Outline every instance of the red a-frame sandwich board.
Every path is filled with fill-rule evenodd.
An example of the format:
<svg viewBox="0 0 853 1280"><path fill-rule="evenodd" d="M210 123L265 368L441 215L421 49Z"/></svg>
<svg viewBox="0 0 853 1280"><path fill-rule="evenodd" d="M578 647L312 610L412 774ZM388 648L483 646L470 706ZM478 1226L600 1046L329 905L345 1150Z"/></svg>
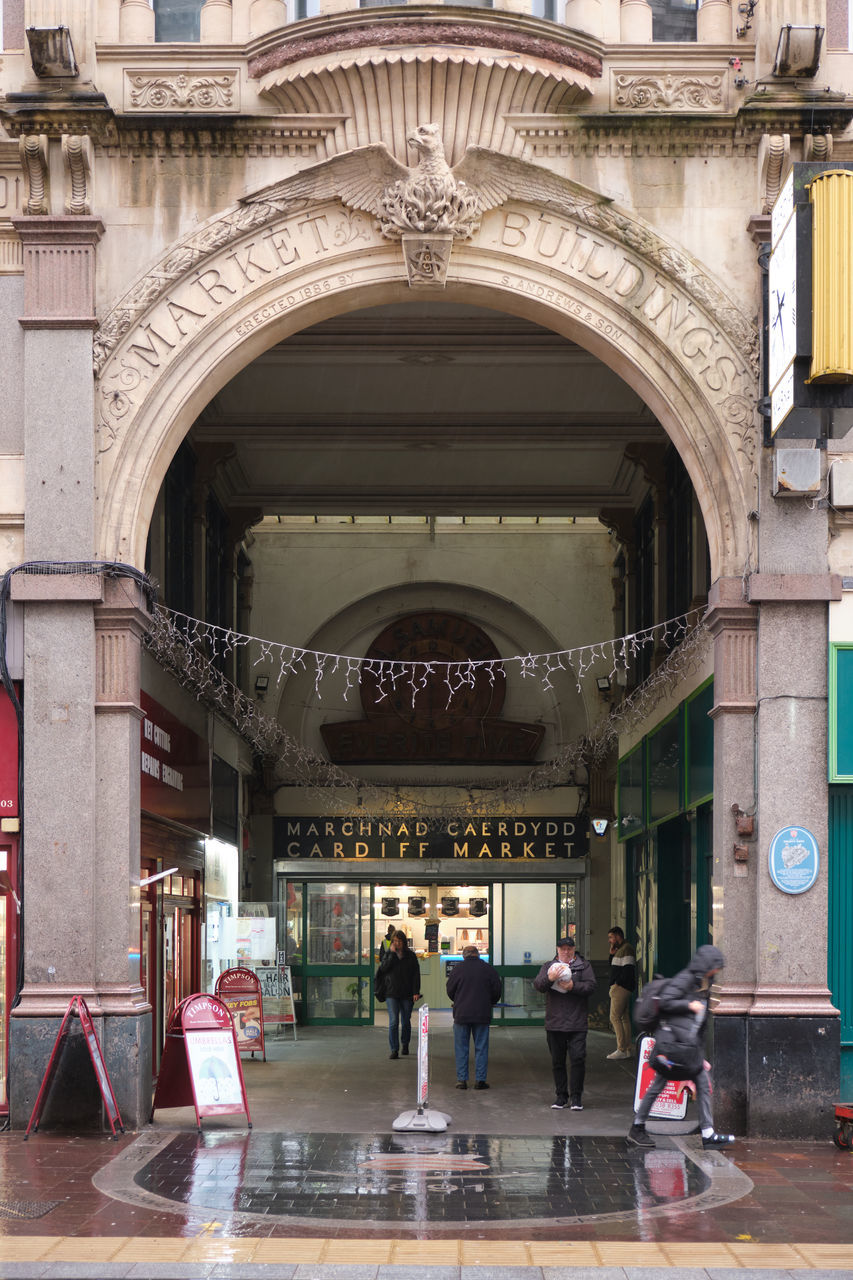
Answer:
<svg viewBox="0 0 853 1280"><path fill-rule="evenodd" d="M168 1025L150 1120L158 1108L194 1106L198 1131L204 1116L246 1113L248 1128L252 1128L233 1020L229 1009L217 996L200 993L185 998L174 1010Z"/></svg>
<svg viewBox="0 0 853 1280"><path fill-rule="evenodd" d="M43 1104L51 1085L72 1014L76 1012L79 1018L97 1080L106 1113L110 1123L113 1138L117 1137L116 1126L124 1134L124 1129L93 1021L83 996L75 995L71 999L61 1022L47 1066L24 1137L28 1138L31 1131L37 1132Z"/></svg>
<svg viewBox="0 0 853 1280"><path fill-rule="evenodd" d="M251 1052L253 1057L257 1050L262 1051L263 1061L266 1062L265 1046L263 1000L260 981L254 972L242 965L224 970L215 983L215 993L230 1010L234 1023L239 1052Z"/></svg>

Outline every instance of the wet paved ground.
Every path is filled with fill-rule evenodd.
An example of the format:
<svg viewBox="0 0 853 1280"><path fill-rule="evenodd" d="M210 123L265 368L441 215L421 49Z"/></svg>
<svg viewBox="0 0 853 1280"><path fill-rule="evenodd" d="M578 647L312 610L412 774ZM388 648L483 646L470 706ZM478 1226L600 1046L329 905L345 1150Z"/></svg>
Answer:
<svg viewBox="0 0 853 1280"><path fill-rule="evenodd" d="M316 1134L208 1135L180 1134L151 1143L142 1139L98 1178L98 1186L125 1201L158 1210L166 1200L172 1208L203 1210L207 1216L229 1216L240 1223L283 1221L291 1225L337 1228L352 1224L410 1235L433 1235L523 1222L525 1231L648 1216L668 1211L714 1207L750 1193L750 1179L717 1153L704 1153L695 1139L666 1142L662 1149L646 1152L626 1148L625 1139L561 1136L492 1138L475 1135L344 1135Z"/></svg>
<svg viewBox="0 0 853 1280"><path fill-rule="evenodd" d="M274 1063L246 1063L254 1130L237 1122L207 1122L199 1136L192 1112L166 1111L138 1136L62 1135L42 1130L25 1144L20 1133L0 1134L0 1280L140 1279L174 1280L438 1280L648 1280L674 1269L686 1280L712 1280L755 1272L755 1279L853 1277L853 1156L824 1140L808 1143L740 1142L725 1154L702 1151L700 1141L683 1133L694 1121L663 1128L656 1151L629 1149L624 1141L633 1084L633 1064L604 1062L610 1038L590 1036L590 1068L583 1113L551 1112L552 1091L541 1031L493 1035L490 1091L453 1096L452 1047L437 1038L432 1103L452 1116L446 1134L393 1133L390 1121L411 1102L415 1076L410 1062L387 1064L382 1033L368 1031L361 1041L334 1029L281 1049Z"/></svg>

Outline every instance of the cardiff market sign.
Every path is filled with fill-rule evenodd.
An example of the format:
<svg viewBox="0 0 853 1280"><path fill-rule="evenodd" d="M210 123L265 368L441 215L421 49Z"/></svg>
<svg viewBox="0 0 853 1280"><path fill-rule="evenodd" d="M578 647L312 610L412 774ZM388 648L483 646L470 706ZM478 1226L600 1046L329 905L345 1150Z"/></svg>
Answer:
<svg viewBox="0 0 853 1280"><path fill-rule="evenodd" d="M274 856L294 861L306 859L353 862L366 860L419 861L442 859L471 862L522 861L546 862L584 857L589 853L589 823L585 817L550 817L497 817L450 820L439 828L425 820L413 818L392 820L306 817L278 817L274 819Z"/></svg>

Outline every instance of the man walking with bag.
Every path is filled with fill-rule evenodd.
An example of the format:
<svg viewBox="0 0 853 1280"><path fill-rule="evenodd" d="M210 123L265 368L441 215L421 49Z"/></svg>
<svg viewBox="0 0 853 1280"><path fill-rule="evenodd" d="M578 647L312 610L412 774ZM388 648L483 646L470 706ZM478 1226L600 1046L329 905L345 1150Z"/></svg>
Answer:
<svg viewBox="0 0 853 1280"><path fill-rule="evenodd" d="M705 1149L727 1146L734 1142L734 1135L717 1133L713 1124L711 1105L710 1065L704 1058L704 1041L712 979L724 966L723 954L711 944L698 948L688 967L662 986L658 997L659 1020L649 1064L655 1069L655 1077L641 1100L627 1137L628 1143L643 1148L654 1148L656 1143L646 1129L646 1121L655 1101L669 1080L695 1080L702 1144Z"/></svg>

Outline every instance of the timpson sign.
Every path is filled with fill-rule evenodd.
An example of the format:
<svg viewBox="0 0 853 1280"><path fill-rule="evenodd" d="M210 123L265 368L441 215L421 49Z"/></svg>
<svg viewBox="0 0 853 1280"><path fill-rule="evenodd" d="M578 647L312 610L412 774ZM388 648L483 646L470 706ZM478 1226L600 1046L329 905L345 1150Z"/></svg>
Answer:
<svg viewBox="0 0 853 1280"><path fill-rule="evenodd" d="M589 852L589 830L586 817L471 818L450 821L437 831L424 819L391 820L306 817L275 817L272 837L274 856L281 859L356 862L370 860L401 861L440 859L483 863L506 862L548 862L583 857Z"/></svg>

